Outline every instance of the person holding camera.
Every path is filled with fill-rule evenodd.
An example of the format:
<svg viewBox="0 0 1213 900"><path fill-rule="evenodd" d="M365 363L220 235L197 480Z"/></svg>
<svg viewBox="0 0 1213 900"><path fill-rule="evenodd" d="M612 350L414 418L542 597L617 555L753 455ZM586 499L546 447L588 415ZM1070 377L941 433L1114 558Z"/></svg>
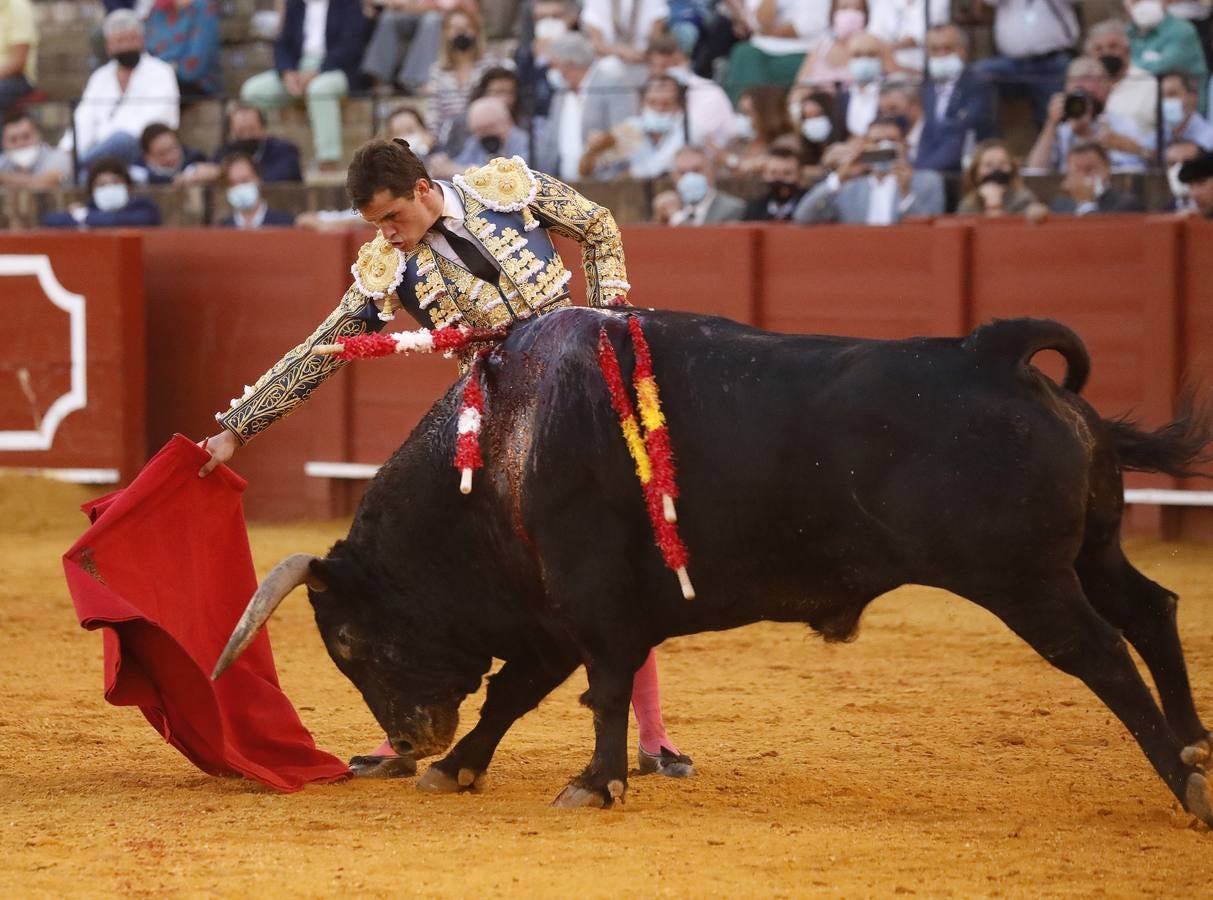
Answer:
<svg viewBox="0 0 1213 900"><path fill-rule="evenodd" d="M869 127L862 143L851 149L835 170L809 192L796 207L792 220L800 224L836 223L878 225L895 224L910 216L935 216L944 211L944 190L942 178L937 172L912 169L906 157L904 123L896 119L877 118Z"/></svg>
<svg viewBox="0 0 1213 900"><path fill-rule="evenodd" d="M1018 166L1005 141L998 139L989 139L976 146L964 178L964 194L957 211L958 215L975 215L991 218L1023 214L1034 220L1041 218L1046 209L1023 183Z"/></svg>
<svg viewBox="0 0 1213 900"><path fill-rule="evenodd" d="M1050 212L1080 216L1091 214L1144 212L1145 208L1141 198L1132 193L1116 190L1110 186L1111 167L1108 152L1099 143L1079 143L1069 149L1065 178L1061 185L1061 191L1050 204Z"/></svg>
<svg viewBox="0 0 1213 900"><path fill-rule="evenodd" d="M1027 158L1025 169L1030 174L1066 173L1071 148L1081 143L1097 143L1107 152L1112 168L1121 171L1143 171L1154 151L1155 136L1141 133L1132 120L1105 107L1110 88L1107 72L1098 61L1086 56L1076 58L1069 66L1064 93L1054 95L1049 102L1046 122Z"/></svg>

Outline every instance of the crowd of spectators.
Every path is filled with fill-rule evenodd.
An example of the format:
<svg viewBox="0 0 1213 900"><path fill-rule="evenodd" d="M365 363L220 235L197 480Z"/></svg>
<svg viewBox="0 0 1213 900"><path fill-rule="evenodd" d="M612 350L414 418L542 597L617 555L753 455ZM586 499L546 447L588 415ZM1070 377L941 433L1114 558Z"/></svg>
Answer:
<svg viewBox="0 0 1213 900"><path fill-rule="evenodd" d="M342 103L352 95L373 97L386 134L405 138L439 178L499 156L516 156L569 181L654 180L653 217L676 228L736 220L884 225L949 212L986 217L1111 214L1144 209L1143 197L1114 188L1117 174L1166 171L1173 209L1206 211L1202 173L1213 169L1213 126L1208 119L1210 0L1123 0L1123 16L1085 24L1074 0L985 0L993 52L975 56L973 4L960 24L949 0L311 0L278 0L272 68L244 79L236 97L223 98L219 14L214 0L108 0L99 38L107 58L89 75L57 148L45 142L37 119L38 36L30 0L0 0L0 113L4 114L0 185L36 189L72 184L87 187L87 201L47 216L46 225L156 224L160 217L133 185L214 185L230 213L221 224L244 228L291 223L290 214L266 206L262 184L338 176L345 167ZM214 149L183 146L178 131L183 110L203 98L228 99L223 138ZM311 145L305 152L267 127L272 111L294 103L307 111ZM1000 112L1021 99L1037 135L1021 159L999 130ZM1041 204L1023 178L1056 175L1056 196ZM751 184L738 197L718 184Z"/></svg>

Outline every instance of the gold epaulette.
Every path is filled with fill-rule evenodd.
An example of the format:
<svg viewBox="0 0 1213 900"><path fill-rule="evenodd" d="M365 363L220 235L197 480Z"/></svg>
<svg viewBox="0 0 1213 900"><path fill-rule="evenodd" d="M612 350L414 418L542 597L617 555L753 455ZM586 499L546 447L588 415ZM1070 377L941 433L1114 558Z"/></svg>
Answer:
<svg viewBox="0 0 1213 900"><path fill-rule="evenodd" d="M380 319L389 322L393 317L392 295L403 279L407 263L407 256L388 242L381 233L360 248L356 262L351 267L355 289L367 299L382 301Z"/></svg>
<svg viewBox="0 0 1213 900"><path fill-rule="evenodd" d="M456 185L487 208L499 212L516 212L522 210L534 200L538 190L538 183L534 175L521 157L515 156L510 158L496 158L483 166L469 169L463 174L454 176L453 180Z"/></svg>

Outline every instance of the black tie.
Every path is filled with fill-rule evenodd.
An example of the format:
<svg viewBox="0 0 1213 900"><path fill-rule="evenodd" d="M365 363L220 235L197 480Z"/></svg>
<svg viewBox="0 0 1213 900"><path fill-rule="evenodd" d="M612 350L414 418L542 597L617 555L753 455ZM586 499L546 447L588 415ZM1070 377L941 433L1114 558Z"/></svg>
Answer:
<svg viewBox="0 0 1213 900"><path fill-rule="evenodd" d="M468 270L478 278L492 285L498 284L499 270L479 249L473 242L456 234L439 219L434 225L433 230L441 234Z"/></svg>

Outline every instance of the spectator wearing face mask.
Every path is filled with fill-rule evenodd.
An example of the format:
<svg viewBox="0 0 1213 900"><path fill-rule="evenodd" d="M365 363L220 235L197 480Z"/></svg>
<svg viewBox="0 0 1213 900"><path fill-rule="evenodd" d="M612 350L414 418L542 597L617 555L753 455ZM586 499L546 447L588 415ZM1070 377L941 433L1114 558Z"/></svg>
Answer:
<svg viewBox="0 0 1213 900"><path fill-rule="evenodd" d="M800 162L804 166L817 168L822 166L822 160L827 147L845 138L845 133L839 122L837 96L824 90L800 95L800 100L789 106L797 136L797 150Z"/></svg>
<svg viewBox="0 0 1213 900"><path fill-rule="evenodd" d="M880 225L896 224L908 216L938 216L944 211L944 188L940 174L927 170L914 170L907 161L901 124L896 121L878 118L869 127L863 141L849 149L838 167L805 195L796 208L792 219L799 224L817 224L828 223Z"/></svg>
<svg viewBox="0 0 1213 900"><path fill-rule="evenodd" d="M689 59L674 37L663 36L652 39L645 53L650 75L668 75L682 84L686 97L689 138L693 144L710 146L719 149L724 148L735 134L737 118L727 94L718 84L691 71Z"/></svg>
<svg viewBox="0 0 1213 900"><path fill-rule="evenodd" d="M269 134L264 113L255 106L239 105L228 116L228 140L216 155L216 159L220 160L233 153L243 153L252 157L265 183L298 182L302 180L299 148L291 141ZM217 164L209 174L212 179L217 178L219 174Z"/></svg>
<svg viewBox="0 0 1213 900"><path fill-rule="evenodd" d="M607 181L626 172L633 178L650 179L670 173L675 154L685 145L685 102L681 86L670 76L655 76L647 81L643 90L641 113L636 117L626 120L609 133L594 132L586 140L586 151L580 165L580 175Z"/></svg>
<svg viewBox="0 0 1213 900"><path fill-rule="evenodd" d="M914 163L917 168L946 172L959 172L967 148L992 136L995 131L988 87L980 82L973 70L967 63L968 50L964 34L954 25L942 25L931 28L926 37L927 58L927 78L922 86L921 99L923 122Z"/></svg>
<svg viewBox="0 0 1213 900"><path fill-rule="evenodd" d="M422 114L411 106L399 106L390 113L385 123L384 136L390 139L399 138L407 141L411 151L423 161L427 159L435 143L434 136L428 130Z"/></svg>
<svg viewBox="0 0 1213 900"><path fill-rule="evenodd" d="M1213 124L1197 112L1198 90L1194 78L1186 73L1172 73L1163 77L1161 84L1162 99L1161 104L1167 146L1180 141L1190 141L1205 150L1213 150Z"/></svg>
<svg viewBox="0 0 1213 900"><path fill-rule="evenodd" d="M465 8L457 8L446 13L443 20L442 35L438 56L423 91L427 98L425 116L431 130L437 138L437 148L448 153L459 153L463 137L456 130L473 90L488 69L509 65L486 54L481 20L478 14Z"/></svg>
<svg viewBox="0 0 1213 900"><path fill-rule="evenodd" d="M37 80L37 55L38 33L30 0L8 0L0 5L0 116L14 103L31 92Z"/></svg>
<svg viewBox="0 0 1213 900"><path fill-rule="evenodd" d="M772 85L786 89L792 86L807 54L826 32L829 25L828 6L819 0L741 0L739 11L749 32L748 38L735 45L730 52L724 84L734 103L746 89L757 85Z"/></svg>
<svg viewBox="0 0 1213 900"><path fill-rule="evenodd" d="M1200 92L1199 109L1206 109L1206 91L1209 71L1196 29L1190 22L1169 14L1164 0L1122 0L1132 22L1129 31L1132 62L1156 76L1171 72L1183 72L1196 77Z"/></svg>
<svg viewBox="0 0 1213 900"><path fill-rule="evenodd" d="M74 149L79 166L86 170L99 158L120 157L129 165L137 162L141 154L139 138L146 126L158 121L176 129L179 123L179 96L176 75L172 66L144 52L144 32L142 22L129 10L119 8L105 17L102 31L110 61L100 67L90 76L75 111L72 127L64 135L58 147L69 154Z"/></svg>
<svg viewBox="0 0 1213 900"><path fill-rule="evenodd" d="M88 204L74 203L66 210L51 212L42 221L44 227L82 229L116 227L147 227L161 225L160 211L153 201L145 197L132 197L130 193L132 182L126 161L115 157L96 160L89 170L87 184L90 200Z"/></svg>
<svg viewBox="0 0 1213 900"><path fill-rule="evenodd" d="M1108 20L1096 24L1090 29L1085 46L1087 56L1097 59L1107 72L1111 85L1105 109L1117 115L1133 121L1139 133L1152 134L1156 127L1156 114L1158 102L1158 82L1153 75L1132 62L1127 24L1119 20Z"/></svg>
<svg viewBox="0 0 1213 900"><path fill-rule="evenodd" d="M1154 150L1155 138L1137 130L1132 120L1105 109L1110 83L1106 72L1101 64L1089 57L1078 57L1071 63L1067 75L1065 92L1057 94L1050 100L1046 122L1027 159L1026 169L1032 174L1065 172L1071 148L1078 144L1097 142L1109 152L1113 167L1122 171L1143 171Z"/></svg>
<svg viewBox="0 0 1213 900"><path fill-rule="evenodd" d="M1069 149L1065 177L1062 182L1060 192L1049 205L1050 212L1080 216L1091 214L1143 212L1145 208L1141 199L1134 194L1113 189L1110 185L1111 166L1108 152L1098 143L1079 143Z"/></svg>
<svg viewBox="0 0 1213 900"><path fill-rule="evenodd" d="M183 146L176 131L162 123L154 123L145 128L140 138L142 158L139 164L131 168L132 178L143 183L186 185L206 180L204 170L199 170L198 165L205 162L205 157L198 151Z"/></svg>
<svg viewBox="0 0 1213 900"><path fill-rule="evenodd" d="M529 157L527 134L514 124L505 101L499 97L483 97L472 102L468 109L467 117L470 134L462 150L453 160L454 168L449 174L484 165L494 158L519 156L525 160ZM429 166L430 174L440 178L448 177L435 162Z"/></svg>
<svg viewBox="0 0 1213 900"><path fill-rule="evenodd" d="M1186 194L1190 204L1186 210L1186 214L1201 217L1205 219L1213 219L1213 152L1204 152L1183 164L1178 173L1178 182L1187 186Z"/></svg>
<svg viewBox="0 0 1213 900"><path fill-rule="evenodd" d="M796 76L793 92L812 90L834 90L839 85L849 85L855 80L850 67L852 40L865 32L868 19L868 6L866 0L832 0L829 27L810 53L806 57Z"/></svg>
<svg viewBox="0 0 1213 900"><path fill-rule="evenodd" d="M366 40L366 24L360 0L285 0L280 33L274 45L274 69L251 76L241 87L241 101L267 112L300 101L305 103L311 128L317 169L323 173L339 172L343 149L341 99L363 85L360 67Z"/></svg>
<svg viewBox="0 0 1213 900"><path fill-rule="evenodd" d="M865 32L853 37L850 43L850 57L848 65L852 81L841 96L845 106L845 124L850 135L864 135L878 114L879 99L884 73L882 60L885 54L885 46L878 38Z"/></svg>
<svg viewBox="0 0 1213 900"><path fill-rule="evenodd" d="M148 52L174 67L181 97L204 97L218 95L222 90L220 59L220 37L218 16L214 0L156 0L146 19L146 40Z"/></svg>
<svg viewBox="0 0 1213 900"><path fill-rule="evenodd" d="M1024 93L1030 97L1035 121L1040 124L1046 120L1050 98L1061 88L1072 52L1080 36L1080 26L1073 7L1074 0L984 0L994 8L994 40L998 54L975 63L977 75L1003 98Z"/></svg>
<svg viewBox="0 0 1213 900"><path fill-rule="evenodd" d="M261 194L261 179L255 162L247 154L237 153L224 158L221 164L221 185L225 191L225 198L232 212L217 223L221 227L232 227L242 229L257 229L267 226L292 226L296 217L289 213L269 208Z"/></svg>
<svg viewBox="0 0 1213 900"><path fill-rule="evenodd" d="M37 124L26 109L9 110L4 117L0 132L0 186L12 189L42 189L70 183L71 163L69 156L45 143Z"/></svg>
<svg viewBox="0 0 1213 900"><path fill-rule="evenodd" d="M963 182L963 196L957 211L958 215L974 215L989 218L998 218L1009 215L1027 214L1040 205L1036 197L1023 183L1018 166L1006 143L997 139L983 141L975 148Z"/></svg>
<svg viewBox="0 0 1213 900"><path fill-rule="evenodd" d="M380 86L390 88L398 87L410 93L416 92L424 85L437 58L441 39L443 12L455 5L475 11L474 4L462 2L454 4L445 0L384 0L361 62L361 72Z"/></svg>
<svg viewBox="0 0 1213 900"><path fill-rule="evenodd" d="M912 75L922 75L926 54L925 44L928 14L932 27L947 23L950 18L950 0L872 0L869 30L890 47L890 71Z"/></svg>
<svg viewBox="0 0 1213 900"><path fill-rule="evenodd" d="M764 195L754 198L747 203L742 217L743 221L790 222L796 207L806 192L801 182L800 160L795 151L775 147L768 154L762 170L762 177L766 190Z"/></svg>
<svg viewBox="0 0 1213 900"><path fill-rule="evenodd" d="M1179 180L1179 174L1184 164L1196 158L1206 151L1200 145L1188 140L1178 140L1168 146L1165 151L1166 175L1171 198L1170 202L1164 207L1163 211L1185 214L1195 206L1190 194L1189 185Z"/></svg>
<svg viewBox="0 0 1213 900"><path fill-rule="evenodd" d="M696 146L685 146L674 157L671 173L680 205L670 216L669 221L670 226L700 226L740 220L745 210L745 202L739 198L717 190L714 168L707 150Z"/></svg>
<svg viewBox="0 0 1213 900"><path fill-rule="evenodd" d="M588 131L599 131L607 135L618 125L633 115L635 100L627 91L611 91L601 96L595 96L589 73L595 61L593 47L584 35L573 32L556 37L547 47L548 61L547 76L554 89L548 115L537 128L536 150L541 154L536 167L554 174L563 181L572 182L580 178L580 163L585 153ZM603 128L592 128L586 117L587 113L593 114L594 103L601 107L603 99L616 105L616 109L605 117L611 121Z"/></svg>

